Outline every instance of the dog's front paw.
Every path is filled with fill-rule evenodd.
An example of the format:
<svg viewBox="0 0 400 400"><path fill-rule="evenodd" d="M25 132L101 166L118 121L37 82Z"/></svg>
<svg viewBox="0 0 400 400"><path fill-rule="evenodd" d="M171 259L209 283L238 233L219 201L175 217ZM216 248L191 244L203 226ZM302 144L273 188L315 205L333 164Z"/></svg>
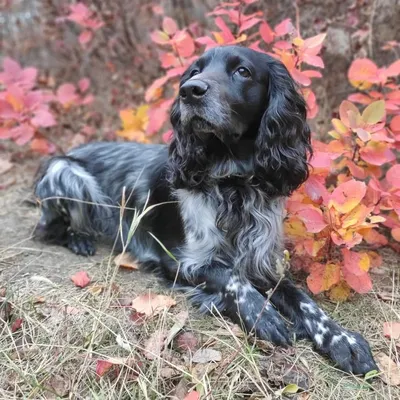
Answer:
<svg viewBox="0 0 400 400"><path fill-rule="evenodd" d="M283 319L270 302L256 290L253 286L248 283L243 284L233 278L227 286L224 301L232 319L241 324L248 333L254 333L257 338L269 341L277 345L286 347L291 344L290 335L289 331Z"/></svg>
<svg viewBox="0 0 400 400"><path fill-rule="evenodd" d="M78 255L89 256L94 255L96 250L95 247L94 242L92 238L88 236L78 234L72 231L68 231L67 246L72 252Z"/></svg>
<svg viewBox="0 0 400 400"><path fill-rule="evenodd" d="M322 352L327 353L340 368L345 371L357 375L364 375L370 371L379 369L374 360L368 343L360 334L343 329L330 336L325 338L323 345L319 348Z"/></svg>

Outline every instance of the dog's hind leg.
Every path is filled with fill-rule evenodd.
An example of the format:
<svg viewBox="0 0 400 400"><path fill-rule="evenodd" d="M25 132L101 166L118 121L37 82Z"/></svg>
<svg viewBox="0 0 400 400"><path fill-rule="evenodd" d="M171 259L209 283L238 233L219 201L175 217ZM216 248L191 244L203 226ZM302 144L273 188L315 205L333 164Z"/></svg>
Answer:
<svg viewBox="0 0 400 400"><path fill-rule="evenodd" d="M111 210L107 207L108 201L97 182L94 176L87 171L82 163L69 157L54 157L45 165L44 172L36 184L35 194L41 204L42 215L35 232L36 236L48 242L65 246L77 254L88 256L95 254L94 240L97 234L102 234L105 226L110 225L109 219L113 217Z"/></svg>

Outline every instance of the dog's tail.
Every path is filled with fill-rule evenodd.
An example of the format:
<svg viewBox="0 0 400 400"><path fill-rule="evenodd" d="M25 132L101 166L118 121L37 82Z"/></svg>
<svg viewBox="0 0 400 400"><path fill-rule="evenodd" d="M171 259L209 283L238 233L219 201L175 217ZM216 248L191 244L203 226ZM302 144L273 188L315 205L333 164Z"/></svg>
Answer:
<svg viewBox="0 0 400 400"><path fill-rule="evenodd" d="M82 162L71 157L65 156L59 156L51 159L43 165L39 172L40 176L35 185L35 194L42 206L42 216L38 228L46 229L47 226L60 218L67 222L73 231L81 233L86 233L91 235L102 232L102 228L107 225L107 221L112 215L112 210L109 206L111 202L104 193L95 177L89 173Z"/></svg>

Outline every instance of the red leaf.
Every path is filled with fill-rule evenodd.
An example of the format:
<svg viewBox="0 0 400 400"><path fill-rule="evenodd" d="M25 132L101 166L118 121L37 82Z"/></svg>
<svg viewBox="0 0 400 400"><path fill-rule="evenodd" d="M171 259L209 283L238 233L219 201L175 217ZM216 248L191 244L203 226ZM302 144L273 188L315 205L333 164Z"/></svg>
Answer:
<svg viewBox="0 0 400 400"><path fill-rule="evenodd" d="M108 361L104 360L97 360L96 367L96 374L101 377L105 375L113 366L114 364Z"/></svg>
<svg viewBox="0 0 400 400"><path fill-rule="evenodd" d="M342 271L346 282L347 282L350 287L358 293L360 293L360 294L369 292L372 288L372 282L370 277L367 272L361 275L355 275L349 272L349 271L345 269Z"/></svg>
<svg viewBox="0 0 400 400"><path fill-rule="evenodd" d="M163 142L166 143L170 143L172 141L173 135L173 130L171 130L173 129L169 130L162 135Z"/></svg>
<svg viewBox="0 0 400 400"><path fill-rule="evenodd" d="M239 34L249 29L254 26L261 21L259 18L251 18L247 20L240 26L239 33Z"/></svg>
<svg viewBox="0 0 400 400"><path fill-rule="evenodd" d="M400 322L396 322L390 321L392 322L385 322L383 325L383 332L385 337L390 338L396 340L400 339Z"/></svg>
<svg viewBox="0 0 400 400"><path fill-rule="evenodd" d="M80 80L79 79L78 85L80 92L83 93L87 91L89 89L90 85L90 80L88 78L84 78Z"/></svg>
<svg viewBox="0 0 400 400"><path fill-rule="evenodd" d="M42 108L35 112L34 116L31 120L31 123L37 127L50 127L56 125L56 121L53 116L51 112L47 109Z"/></svg>
<svg viewBox="0 0 400 400"><path fill-rule="evenodd" d="M302 220L306 227L308 232L312 233L316 233L320 232L328 225L325 221L321 210L312 206L308 206L308 207L298 211L298 217Z"/></svg>
<svg viewBox="0 0 400 400"><path fill-rule="evenodd" d="M81 32L78 39L80 44L83 45L87 44L88 43L92 40L93 36L93 32L90 30L85 30Z"/></svg>
<svg viewBox="0 0 400 400"><path fill-rule="evenodd" d="M20 329L22 325L23 321L23 319L21 318L19 318L15 320L11 327L11 332L13 333Z"/></svg>
<svg viewBox="0 0 400 400"><path fill-rule="evenodd" d="M220 29L224 39L227 43L235 41L235 38L230 29L221 17L217 17L214 22L218 27Z"/></svg>
<svg viewBox="0 0 400 400"><path fill-rule="evenodd" d="M167 33L169 36L173 36L176 32L178 29L177 23L172 18L168 17L164 17L162 25L163 31Z"/></svg>
<svg viewBox="0 0 400 400"><path fill-rule="evenodd" d="M375 63L368 59L364 58L365 59L358 59L354 60L350 67L348 71L348 78L351 84L355 87L361 89L367 89L374 83L379 82L378 73L378 68Z"/></svg>
<svg viewBox="0 0 400 400"><path fill-rule="evenodd" d="M325 178L321 176L313 175L311 175L305 184L305 190L310 199L316 202L320 200L324 200L324 203L328 197L329 194L325 186Z"/></svg>
<svg viewBox="0 0 400 400"><path fill-rule="evenodd" d="M294 29L294 28L290 19L286 19L274 27L276 28L274 29L277 36L282 36L287 34L293 31Z"/></svg>
<svg viewBox="0 0 400 400"><path fill-rule="evenodd" d="M323 33L304 40L304 46L308 48L314 48L322 45L322 44L325 39L327 34L325 33Z"/></svg>
<svg viewBox="0 0 400 400"><path fill-rule="evenodd" d="M397 60L388 67L385 72L388 77L392 77L396 76L400 74L400 60Z"/></svg>
<svg viewBox="0 0 400 400"><path fill-rule="evenodd" d="M78 98L76 91L76 89L74 85L70 83L65 83L58 88L57 93L57 100L63 105L67 105L76 101Z"/></svg>
<svg viewBox="0 0 400 400"><path fill-rule="evenodd" d="M304 53L303 56L303 61L310 65L317 67L324 68L324 63L321 57L313 55L310 55L306 53Z"/></svg>
<svg viewBox="0 0 400 400"><path fill-rule="evenodd" d="M32 126L31 126L27 124L22 124L12 129L11 128L11 133L16 143L17 144L21 146L27 144L33 137L35 133L35 131Z"/></svg>
<svg viewBox="0 0 400 400"><path fill-rule="evenodd" d="M200 399L200 395L197 391L193 391L188 394L187 394L183 400L198 400Z"/></svg>
<svg viewBox="0 0 400 400"><path fill-rule="evenodd" d="M76 286L83 288L87 286L91 281L86 271L80 271L73 275L71 278L75 285Z"/></svg>
<svg viewBox="0 0 400 400"><path fill-rule="evenodd" d="M369 269L370 265L370 261L369 257L367 253L360 253L354 252L345 248L341 250L344 258L343 271L345 270L352 274L356 276L361 276L365 274Z"/></svg>
<svg viewBox="0 0 400 400"><path fill-rule="evenodd" d="M394 116L390 124L390 129L395 133L400 133L400 115Z"/></svg>
<svg viewBox="0 0 400 400"><path fill-rule="evenodd" d="M400 164L396 164L389 169L386 174L386 179L391 186L397 189L400 189Z"/></svg>
<svg viewBox="0 0 400 400"><path fill-rule="evenodd" d="M309 86L311 84L311 80L308 76L304 74L305 73L296 69L292 69L291 72L293 78L299 83L305 86Z"/></svg>
<svg viewBox="0 0 400 400"><path fill-rule="evenodd" d="M368 163L374 165L380 166L386 163L394 161L396 158L395 154L388 147L387 143L381 142L374 142L370 141L367 146L361 148L360 153L362 159Z"/></svg>
<svg viewBox="0 0 400 400"><path fill-rule="evenodd" d="M263 22L260 27L259 32L264 42L268 44L273 42L274 38L274 32L270 26L265 22Z"/></svg>
<svg viewBox="0 0 400 400"><path fill-rule="evenodd" d="M372 99L366 95L360 93L356 93L349 96L348 95L348 100L357 103L367 105L371 103L372 101Z"/></svg>

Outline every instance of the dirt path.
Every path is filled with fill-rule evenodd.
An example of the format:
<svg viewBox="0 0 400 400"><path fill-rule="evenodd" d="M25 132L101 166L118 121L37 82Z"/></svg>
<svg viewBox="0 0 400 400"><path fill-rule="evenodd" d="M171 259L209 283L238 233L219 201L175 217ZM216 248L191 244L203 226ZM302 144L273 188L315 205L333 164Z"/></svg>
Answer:
<svg viewBox="0 0 400 400"><path fill-rule="evenodd" d="M333 368L330 362L313 352L308 343L301 342L287 351L272 348L266 343L261 343L262 351L253 347L236 327L217 318L201 316L188 306L182 294L172 294L151 275L119 269L110 260L110 248L100 248L96 256L87 258L75 255L63 248L44 245L31 239L31 235L39 216L38 209L27 203L31 198L30 186L36 166L35 162L29 161L0 176L3 182L16 181L5 190L0 191L0 289L3 302L0 311L0 356L0 399L24 398L47 399L61 397L70 398L145 399L174 398L183 399L187 392L195 388L207 399L275 398L281 396L278 391L292 382L307 390L294 395L298 399L400 399L400 386L389 386L378 377L371 386L361 379L349 376ZM398 256L384 251L385 265L374 273L374 293L362 296L354 296L348 303L336 305L322 300L321 306L345 326L364 334L370 342L375 354L382 352L391 357L399 366L399 344L383 338L382 330L384 321L400 321L400 285ZM130 301L139 295L150 292L170 295L176 299L178 305L141 324L134 322ZM164 338L185 310L189 310L189 317L184 323L184 334L179 333L165 349L157 348L157 332ZM76 288L69 278L82 269L88 272L94 285L101 287L100 292ZM193 352L200 348L212 349L222 354L221 359L200 363L192 363ZM99 362L116 356L121 363L115 365L101 378L95 377ZM158 354L155 358L147 356L144 348L150 348ZM18 318L22 319L22 326L13 332L13 325ZM179 345L184 342L184 351Z"/></svg>

